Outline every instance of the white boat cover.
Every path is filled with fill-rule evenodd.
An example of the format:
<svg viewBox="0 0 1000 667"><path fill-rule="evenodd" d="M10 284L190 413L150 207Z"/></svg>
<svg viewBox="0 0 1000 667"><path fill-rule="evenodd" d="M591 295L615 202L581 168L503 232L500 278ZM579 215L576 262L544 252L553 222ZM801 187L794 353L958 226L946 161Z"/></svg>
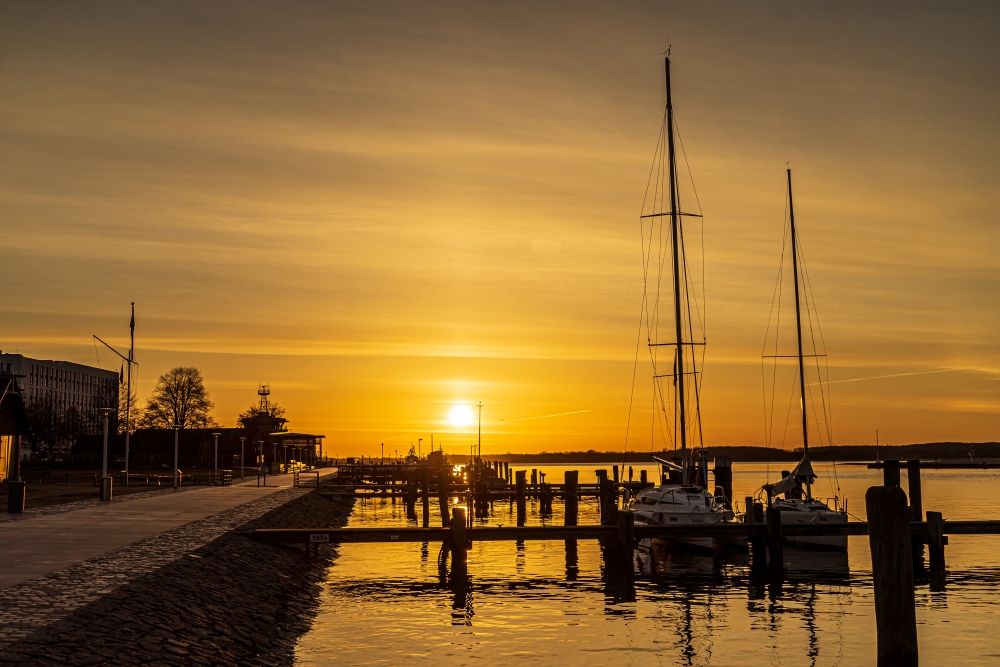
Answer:
<svg viewBox="0 0 1000 667"><path fill-rule="evenodd" d="M817 477L812 468L808 455L804 455L802 459L790 473L787 477L783 479L774 485L771 491L772 497L782 494L794 488L798 484L812 483Z"/></svg>

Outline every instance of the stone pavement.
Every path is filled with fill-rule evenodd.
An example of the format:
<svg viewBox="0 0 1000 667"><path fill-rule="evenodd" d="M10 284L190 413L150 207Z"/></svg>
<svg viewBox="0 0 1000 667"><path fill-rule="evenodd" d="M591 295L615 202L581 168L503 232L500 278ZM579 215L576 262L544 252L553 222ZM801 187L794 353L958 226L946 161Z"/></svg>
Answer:
<svg viewBox="0 0 1000 667"><path fill-rule="evenodd" d="M134 667L149 665L224 665L228 667L293 665L295 640L308 629L317 607L317 596L336 551L335 545L320 545L319 557L307 557L302 548L267 544L248 539L232 528L344 526L354 501L325 499L307 489L286 488L239 506L159 534L57 572L0 591L0 666L99 665Z"/></svg>
<svg viewBox="0 0 1000 667"><path fill-rule="evenodd" d="M24 582L51 574L181 526L265 497L292 486L292 475L268 476L268 486L257 488L256 480L225 487L186 487L178 491L168 490L125 496L119 502L107 503L88 501L72 504L80 507L69 511L39 510L23 519L0 523L0 591Z"/></svg>

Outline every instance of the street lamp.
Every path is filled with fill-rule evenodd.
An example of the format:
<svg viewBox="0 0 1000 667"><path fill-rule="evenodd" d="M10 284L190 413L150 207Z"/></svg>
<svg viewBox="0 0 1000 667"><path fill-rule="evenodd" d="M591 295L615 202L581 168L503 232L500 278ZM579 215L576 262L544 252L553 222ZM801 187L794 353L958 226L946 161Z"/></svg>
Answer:
<svg viewBox="0 0 1000 667"><path fill-rule="evenodd" d="M247 437L240 437L241 449L241 481L244 477L244 470L245 466L244 457L244 444Z"/></svg>
<svg viewBox="0 0 1000 667"><path fill-rule="evenodd" d="M114 409L108 408L102 408L98 411L103 417L103 450L102 473L100 484L100 499L103 501L112 501L112 480L107 473L109 416Z"/></svg>
<svg viewBox="0 0 1000 667"><path fill-rule="evenodd" d="M418 463L421 457L421 450L422 438L418 438Z"/></svg>
<svg viewBox="0 0 1000 667"><path fill-rule="evenodd" d="M174 490L178 490L178 474L179 452L179 431L183 426L179 423L175 422L172 426L175 432L174 445L174 455L173 478L173 486Z"/></svg>
<svg viewBox="0 0 1000 667"><path fill-rule="evenodd" d="M219 482L218 477L218 439L221 434L217 432L212 434L214 439L214 457L213 470L214 484L218 485Z"/></svg>

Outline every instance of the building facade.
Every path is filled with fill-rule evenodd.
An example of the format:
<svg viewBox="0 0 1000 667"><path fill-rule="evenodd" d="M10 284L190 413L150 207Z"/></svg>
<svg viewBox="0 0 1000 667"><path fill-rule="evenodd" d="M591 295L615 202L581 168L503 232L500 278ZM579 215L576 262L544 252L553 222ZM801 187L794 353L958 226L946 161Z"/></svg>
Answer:
<svg viewBox="0 0 1000 667"><path fill-rule="evenodd" d="M103 421L98 412L100 408L112 408L117 415L119 373L71 362L33 359L19 354L0 353L0 372L12 374L18 379L19 389L32 421L34 443L36 451L40 448L57 453L68 453L75 439L83 434L98 434L103 427Z"/></svg>

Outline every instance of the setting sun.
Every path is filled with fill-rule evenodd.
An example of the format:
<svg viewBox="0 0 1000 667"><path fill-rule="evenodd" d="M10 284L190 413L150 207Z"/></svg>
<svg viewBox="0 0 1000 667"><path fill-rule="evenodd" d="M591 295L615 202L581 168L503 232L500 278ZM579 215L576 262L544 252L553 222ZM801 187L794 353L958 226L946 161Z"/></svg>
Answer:
<svg viewBox="0 0 1000 667"><path fill-rule="evenodd" d="M473 415L472 411L468 406L462 405L453 407L449 415L449 421L453 426L464 427L469 426L473 420Z"/></svg>

